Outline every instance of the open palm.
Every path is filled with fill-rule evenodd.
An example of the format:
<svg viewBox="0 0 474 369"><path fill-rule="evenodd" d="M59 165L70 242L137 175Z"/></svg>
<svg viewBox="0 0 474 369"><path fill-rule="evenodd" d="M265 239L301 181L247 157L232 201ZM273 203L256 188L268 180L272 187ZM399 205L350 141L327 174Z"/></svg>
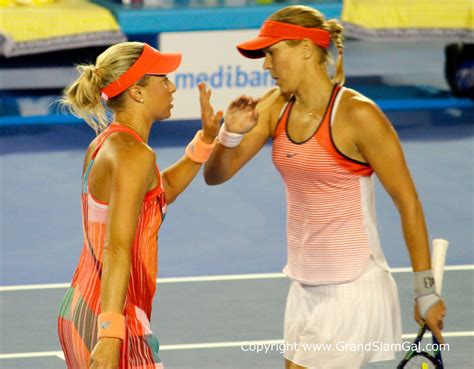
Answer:
<svg viewBox="0 0 474 369"><path fill-rule="evenodd" d="M258 121L258 113L256 109L256 106L259 101L258 99L254 99L246 96L242 96L232 101L225 114L225 125L228 132L243 134L247 133L255 127Z"/></svg>
<svg viewBox="0 0 474 369"><path fill-rule="evenodd" d="M219 111L215 114L212 106L210 102L211 90L207 88L206 83L200 83L198 87L199 87L199 92L201 111L201 116L203 135L213 138L217 135L223 115L222 111Z"/></svg>

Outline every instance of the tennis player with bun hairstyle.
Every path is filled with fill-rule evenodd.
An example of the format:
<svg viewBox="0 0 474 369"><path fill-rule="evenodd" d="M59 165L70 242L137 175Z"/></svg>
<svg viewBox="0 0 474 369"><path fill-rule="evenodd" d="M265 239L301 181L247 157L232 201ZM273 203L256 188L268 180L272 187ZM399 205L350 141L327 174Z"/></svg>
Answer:
<svg viewBox="0 0 474 369"><path fill-rule="evenodd" d="M272 159L285 184L288 211L287 218L288 259L284 272L292 281L286 304L284 331L286 368L351 369L359 368L366 363L394 359L396 354L381 344L401 343L401 321L398 293L381 248L376 227L374 197L374 172L378 177L399 211L404 236L411 259L414 275L416 320L424 319L442 343L441 332L445 310L444 303L435 292L431 270L429 244L422 207L405 161L400 142L391 124L374 102L354 90L344 87L342 26L336 20L325 20L321 13L311 7L295 5L278 10L265 21L257 38L237 45L239 52L246 58L264 58L263 68L270 72L278 86L258 100L243 96L233 101L226 112L218 137L218 143L206 164L204 173L207 184L216 185L227 181L257 153L269 139L273 140ZM328 75L329 48L331 41L338 51L335 77ZM354 350L354 344L365 345L363 349ZM316 344L327 344L326 348L317 348Z"/></svg>
<svg viewBox="0 0 474 369"><path fill-rule="evenodd" d="M173 97L176 87L165 75L176 70L181 63L181 54L162 53L146 44L135 42L127 42L112 46L98 56L95 65L79 66L81 75L65 92L63 103L77 115L84 118L99 135L90 144L86 153L83 170L82 208L84 243L80 260L61 307L58 320L59 337L68 369L155 369L162 368L159 352L159 342L149 326L157 273L157 236L167 208L190 183L209 156L215 144L222 112L214 114L210 101L210 92L204 84L199 85L202 120L202 128L186 148L185 155L173 165L160 173L156 163L155 153L147 143L153 122L170 117ZM105 104L113 114L112 123L108 124Z"/></svg>

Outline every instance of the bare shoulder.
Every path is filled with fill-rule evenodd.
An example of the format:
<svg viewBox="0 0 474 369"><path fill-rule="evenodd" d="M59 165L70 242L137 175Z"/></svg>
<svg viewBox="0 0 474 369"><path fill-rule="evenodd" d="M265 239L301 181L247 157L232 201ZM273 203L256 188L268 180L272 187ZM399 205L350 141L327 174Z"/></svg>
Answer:
<svg viewBox="0 0 474 369"><path fill-rule="evenodd" d="M261 98L261 99L257 106L257 109L261 112L271 107L275 104L277 104L285 101L285 99L281 92L279 88L273 88L265 93Z"/></svg>
<svg viewBox="0 0 474 369"><path fill-rule="evenodd" d="M362 94L357 91L352 89L346 88L341 100L340 106L340 110L346 114L350 115L351 119L358 119L362 118L366 115L374 114L378 110L380 110L374 101Z"/></svg>
<svg viewBox="0 0 474 369"><path fill-rule="evenodd" d="M338 113L346 120L350 121L352 126L356 129L361 132L384 130L393 128L390 122L382 111L373 100L358 92L352 89L346 88L343 97L342 97Z"/></svg>
<svg viewBox="0 0 474 369"><path fill-rule="evenodd" d="M133 137L125 133L116 133L110 137L104 145L107 153L107 159L113 167L117 168L117 167L141 170L149 170L155 166L156 160L156 153L146 144L138 141Z"/></svg>
<svg viewBox="0 0 474 369"><path fill-rule="evenodd" d="M289 96L282 94L279 88L274 88L266 93L262 98L257 107L259 114L267 124L267 126L269 129L269 133L273 133L278 122L281 111L288 100Z"/></svg>

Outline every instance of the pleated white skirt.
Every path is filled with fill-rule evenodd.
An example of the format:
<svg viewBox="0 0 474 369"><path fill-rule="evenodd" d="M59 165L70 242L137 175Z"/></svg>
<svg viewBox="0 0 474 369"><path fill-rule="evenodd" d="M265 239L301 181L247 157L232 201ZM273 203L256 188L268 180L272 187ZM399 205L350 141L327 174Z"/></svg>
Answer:
<svg viewBox="0 0 474 369"><path fill-rule="evenodd" d="M293 281L288 294L284 324L285 358L304 367L313 369L356 369L365 363L395 359L395 347L401 343L401 322L400 307L397 288L394 280L390 273L378 266L371 258L365 272L357 279L348 283L336 285L309 286Z"/></svg>

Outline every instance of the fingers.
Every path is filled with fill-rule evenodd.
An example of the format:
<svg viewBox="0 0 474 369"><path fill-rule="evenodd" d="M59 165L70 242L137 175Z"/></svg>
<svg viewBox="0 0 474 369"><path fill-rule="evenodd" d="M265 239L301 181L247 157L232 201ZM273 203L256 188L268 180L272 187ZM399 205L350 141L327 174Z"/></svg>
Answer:
<svg viewBox="0 0 474 369"><path fill-rule="evenodd" d="M223 111L218 111L216 115L215 116L215 123L220 124L220 123L222 119L224 114Z"/></svg>
<svg viewBox="0 0 474 369"><path fill-rule="evenodd" d="M202 108L206 106L210 105L211 90L207 88L206 84L203 82L202 82L198 84L199 91L199 95L201 107Z"/></svg>
<svg viewBox="0 0 474 369"><path fill-rule="evenodd" d="M439 343L443 343L445 342L442 336L441 330L442 330L444 325L443 320L446 314L446 310L444 302L441 298L437 303L430 308L427 312L424 321L419 314L417 304L415 304L415 319L420 325L425 321L429 329L436 338Z"/></svg>
<svg viewBox="0 0 474 369"><path fill-rule="evenodd" d="M101 338L94 347L90 356L88 365L88 369L117 369L118 365L119 354L120 354L121 341L117 339L113 338Z"/></svg>
<svg viewBox="0 0 474 369"><path fill-rule="evenodd" d="M229 109L237 109L242 110L249 109L253 110L258 103L259 103L260 99L255 99L251 97L244 95L241 96L233 100L229 106Z"/></svg>
<svg viewBox="0 0 474 369"><path fill-rule="evenodd" d="M427 322L427 324L429 328L432 333L436 338L437 341L441 344L445 343L445 342L442 336L441 329L436 323L431 325Z"/></svg>
<svg viewBox="0 0 474 369"><path fill-rule="evenodd" d="M201 116L202 120L207 120L212 119L213 116L214 118L214 113L212 105L210 104L211 90L207 88L206 83L202 82L198 84L199 91L199 95L201 110Z"/></svg>
<svg viewBox="0 0 474 369"><path fill-rule="evenodd" d="M200 99L201 107L203 107L203 105L209 104L211 94L211 90L207 88L206 84L203 82L202 82L198 84Z"/></svg>
<svg viewBox="0 0 474 369"><path fill-rule="evenodd" d="M259 115L259 111L256 109L254 109L251 115L250 119L255 122L258 122Z"/></svg>
<svg viewBox="0 0 474 369"><path fill-rule="evenodd" d="M207 88L206 83L202 82L198 84L200 98L202 127L204 136L213 138L217 135L219 128L220 123L224 114L221 110L214 114L214 110L210 102L211 93L211 89Z"/></svg>
<svg viewBox="0 0 474 369"><path fill-rule="evenodd" d="M441 298L439 302L439 305L441 309L443 318L445 317L447 309L443 299Z"/></svg>

